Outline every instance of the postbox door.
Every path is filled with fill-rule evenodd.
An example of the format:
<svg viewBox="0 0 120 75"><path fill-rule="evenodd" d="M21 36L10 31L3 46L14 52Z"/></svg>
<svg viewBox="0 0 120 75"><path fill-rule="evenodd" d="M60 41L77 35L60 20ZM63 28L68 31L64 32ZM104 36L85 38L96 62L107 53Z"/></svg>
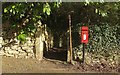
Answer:
<svg viewBox="0 0 120 75"><path fill-rule="evenodd" d="M88 31L82 31L81 36L81 42L84 43L88 43Z"/></svg>

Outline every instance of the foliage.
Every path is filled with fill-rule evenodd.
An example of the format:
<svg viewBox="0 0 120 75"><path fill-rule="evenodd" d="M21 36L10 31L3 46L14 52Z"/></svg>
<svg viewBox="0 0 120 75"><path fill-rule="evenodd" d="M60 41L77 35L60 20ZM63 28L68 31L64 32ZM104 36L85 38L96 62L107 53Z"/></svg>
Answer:
<svg viewBox="0 0 120 75"><path fill-rule="evenodd" d="M89 52L93 54L94 56L92 57L96 58L100 58L105 57L109 59L107 60L111 59L117 61L118 61L120 49L120 37L119 39L120 35L120 33L119 29L120 31L120 27L119 25L111 26L106 23L104 23L100 25L91 25L79 23L77 26L77 28L79 28L83 25L87 25L89 28L89 41L87 45L86 43L85 50L87 52ZM75 53L75 55L83 50L83 46L81 42L80 44L80 40L79 42L78 39L76 39L77 36L77 38L81 36L79 35L73 35L73 43L75 43L78 45L75 45L73 49ZM78 30L74 30L76 31L72 33L78 33L82 31L80 29L80 31ZM78 55L78 57L81 57L81 55ZM114 58L115 56L115 60Z"/></svg>
<svg viewBox="0 0 120 75"><path fill-rule="evenodd" d="M37 28L37 23L39 20L43 21L47 19L47 17L51 14L52 10L53 9L57 9L55 8L59 7L59 3L58 2L52 3L41 3L43 2L39 3L36 3L32 2L34 3L30 2L24 3L18 2L20 3L4 3L2 4L3 8L3 23L7 21L8 20L10 21L11 27L11 28L16 29L18 29L18 33L17 31L18 35L17 36L18 40L23 41L25 41L25 37L30 35L33 34L33 36Z"/></svg>
<svg viewBox="0 0 120 75"><path fill-rule="evenodd" d="M118 48L120 47L116 47L120 45L119 41L120 41L119 36L120 38L120 21L119 23L120 17L119 15L120 11L120 2L116 3L117 2L109 3L104 3L95 2L97 3L91 2L84 3L86 2L80 3L82 2L74 3L63 3L59 4L58 2L52 3L45 2L43 3L34 3L30 2L32 3L3 3L3 21L10 20L10 21L12 25L11 27L16 28L19 30L19 33L21 36L21 31L25 31L22 34L29 35L29 33L35 33L37 26L35 26L38 21L41 20L42 22L47 24L47 28L48 26L54 34L58 36L58 37L64 34L65 34L68 29L68 13L69 15L71 11L75 11L72 13L71 12L72 20L72 32L76 31L76 33L73 33L73 39L77 39L75 40L73 40L74 47L77 46L76 40L80 40L79 38L79 28L80 27L83 25L89 25L90 33L89 43L87 46L88 51L103 51L103 49L105 50L109 49ZM76 37L74 36L78 36L78 37ZM77 24L80 23L82 24ZM79 42L78 44L80 44Z"/></svg>
<svg viewBox="0 0 120 75"><path fill-rule="evenodd" d="M120 39L118 38L119 34L117 34L120 26L116 25L117 26L109 26L108 24L104 24L99 26L95 25L91 27L90 28L90 37L89 41L90 39L89 46L91 43L92 47L91 47L93 51L97 50L102 51L102 50L106 51L111 49L115 49L114 48L118 50L119 50L119 48L120 42L119 44Z"/></svg>
<svg viewBox="0 0 120 75"><path fill-rule="evenodd" d="M18 41L19 39L23 44L26 40L26 34L19 34L17 37Z"/></svg>

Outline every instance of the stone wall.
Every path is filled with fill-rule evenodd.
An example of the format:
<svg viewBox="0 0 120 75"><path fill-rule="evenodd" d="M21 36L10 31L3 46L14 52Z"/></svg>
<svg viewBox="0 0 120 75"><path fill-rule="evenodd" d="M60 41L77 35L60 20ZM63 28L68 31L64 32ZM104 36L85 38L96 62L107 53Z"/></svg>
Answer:
<svg viewBox="0 0 120 75"><path fill-rule="evenodd" d="M35 53L34 52L34 42L35 42L34 38L28 37L26 38L26 42L23 44L21 44L19 40L16 39L16 33L17 29L14 28L14 29L10 27L10 23L11 22L7 21L6 22L2 24L2 35L4 36L0 37L0 55L6 56L9 57L24 58L34 58Z"/></svg>
<svg viewBox="0 0 120 75"><path fill-rule="evenodd" d="M35 36L34 36L30 37L30 36L26 38L26 40L24 44L21 44L19 40L18 41L16 37L17 35L17 30L15 27L14 29L10 27L10 23L11 22L7 21L3 24L2 25L3 29L2 33L3 37L0 37L0 55L2 55L8 57L24 58L35 58L36 56L34 55L38 54L36 52L38 51L39 53L40 47L37 51L36 49L35 46L36 48L36 44L35 41L36 43L36 38L38 38L40 37L36 37L36 33L35 35L34 33ZM40 36L44 39L41 40L42 43L45 42L46 48L47 51L48 49L53 47L53 40L52 36L53 37L50 31L48 30L51 30L45 27L44 27L40 30L43 30L37 34L38 35L42 35ZM41 47L41 48L45 48L43 47L45 46ZM38 42L40 42L39 40ZM39 48L39 45L38 46Z"/></svg>
<svg viewBox="0 0 120 75"><path fill-rule="evenodd" d="M34 58L34 53L35 55L34 50L34 42L35 40L29 37L28 38L27 36L26 41L24 44L20 44L20 41L15 38L13 39L7 40L9 39L4 39L2 42L2 49L0 50L0 54L2 54L4 56L10 57L23 58Z"/></svg>

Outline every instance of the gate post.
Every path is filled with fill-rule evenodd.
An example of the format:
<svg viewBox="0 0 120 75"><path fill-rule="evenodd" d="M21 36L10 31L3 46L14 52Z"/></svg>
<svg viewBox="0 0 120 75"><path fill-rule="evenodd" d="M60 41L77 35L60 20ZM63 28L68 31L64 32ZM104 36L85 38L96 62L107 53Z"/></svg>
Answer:
<svg viewBox="0 0 120 75"><path fill-rule="evenodd" d="M35 40L36 38L35 43L35 51L36 49L35 54L35 55L38 60L42 60L43 58L43 48L44 50L43 41L43 34L41 24L39 23L40 26L38 27L35 35Z"/></svg>
<svg viewBox="0 0 120 75"><path fill-rule="evenodd" d="M68 55L67 54L68 58L67 56L67 62L72 63L73 59L72 56L73 58L72 53L72 40L71 27L71 15L70 14L68 15L69 21L69 38L70 36L69 40L69 44Z"/></svg>

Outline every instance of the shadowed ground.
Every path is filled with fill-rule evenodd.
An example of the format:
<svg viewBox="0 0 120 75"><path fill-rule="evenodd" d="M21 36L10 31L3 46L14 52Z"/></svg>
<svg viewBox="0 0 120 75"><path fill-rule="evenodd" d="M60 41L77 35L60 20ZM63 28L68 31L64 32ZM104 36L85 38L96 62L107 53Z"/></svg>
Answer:
<svg viewBox="0 0 120 75"><path fill-rule="evenodd" d="M66 49L58 48L53 48L48 51L45 51L44 53L44 57L50 59L58 60L65 61L67 60L67 50Z"/></svg>

